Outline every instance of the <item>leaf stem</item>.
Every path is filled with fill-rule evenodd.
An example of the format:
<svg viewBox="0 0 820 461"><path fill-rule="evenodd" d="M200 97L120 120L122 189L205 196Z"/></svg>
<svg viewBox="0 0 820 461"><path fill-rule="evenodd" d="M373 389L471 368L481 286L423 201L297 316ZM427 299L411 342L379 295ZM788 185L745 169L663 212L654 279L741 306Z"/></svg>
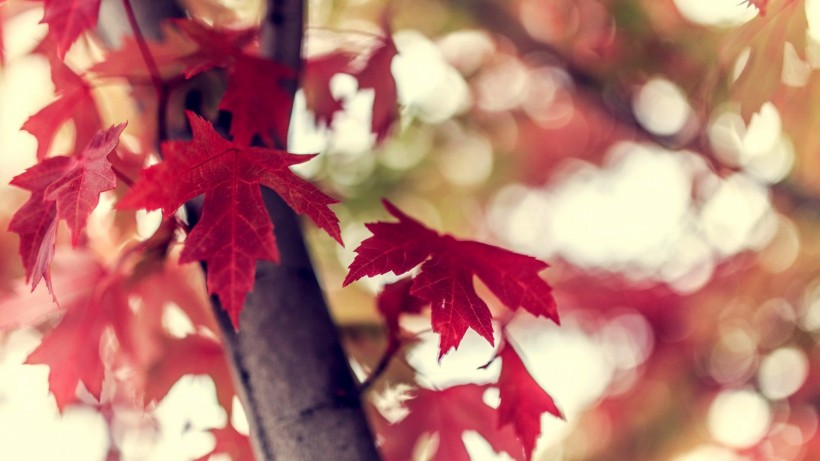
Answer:
<svg viewBox="0 0 820 461"><path fill-rule="evenodd" d="M133 188L134 182L131 178L124 174L124 173L119 167L112 164L111 166L112 170L117 178L124 184L129 188Z"/></svg>
<svg viewBox="0 0 820 461"><path fill-rule="evenodd" d="M367 391L382 374L386 371L392 360L400 348L400 342L396 340L391 340L388 345L388 346L378 364L373 369L370 374L359 386L359 392L362 394Z"/></svg>
<svg viewBox="0 0 820 461"><path fill-rule="evenodd" d="M166 116L167 106L169 99L169 93L167 84L162 78L155 60L150 50L137 20L136 15L132 6L130 0L123 0L123 6L135 39L139 49L150 75L151 82L157 93L158 102L157 109L157 117L158 137L161 142L167 138Z"/></svg>
<svg viewBox="0 0 820 461"><path fill-rule="evenodd" d="M148 47L148 45L137 21L135 13L131 4L130 0L123 0L123 4L128 21L141 54L150 74L152 83L156 90L158 98L162 100L162 96L165 91L165 86L159 72L158 67Z"/></svg>

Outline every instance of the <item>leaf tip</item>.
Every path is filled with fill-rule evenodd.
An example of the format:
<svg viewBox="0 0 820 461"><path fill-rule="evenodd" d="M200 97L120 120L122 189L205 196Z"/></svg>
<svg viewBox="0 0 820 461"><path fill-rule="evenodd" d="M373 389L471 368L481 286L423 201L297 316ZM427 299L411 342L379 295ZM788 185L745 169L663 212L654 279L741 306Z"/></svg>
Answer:
<svg viewBox="0 0 820 461"><path fill-rule="evenodd" d="M384 207L391 215L400 219L404 214L391 202L385 198L384 197L381 201Z"/></svg>
<svg viewBox="0 0 820 461"><path fill-rule="evenodd" d="M354 276L352 272L348 272L348 273L343 281L342 286L342 287L346 287L360 278L360 276Z"/></svg>

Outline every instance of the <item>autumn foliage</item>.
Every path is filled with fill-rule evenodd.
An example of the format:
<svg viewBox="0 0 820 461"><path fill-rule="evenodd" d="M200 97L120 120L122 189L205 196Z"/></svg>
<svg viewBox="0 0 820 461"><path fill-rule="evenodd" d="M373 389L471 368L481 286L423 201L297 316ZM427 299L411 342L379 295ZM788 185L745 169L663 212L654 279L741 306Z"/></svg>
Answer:
<svg viewBox="0 0 820 461"><path fill-rule="evenodd" d="M159 38L150 38L138 27L116 41L99 29L101 0L0 2L7 21L35 11L44 29L35 46L3 65L34 56L48 64L55 97L18 127L37 139L30 166L13 174L14 209L3 217L20 259L5 257L0 302L0 333L28 327L43 335L24 363L48 366L48 387L59 411L83 405L105 415L112 434L117 412L136 412L149 418L183 375L206 375L215 383L217 404L231 416L236 397L212 304L221 305L235 330L242 332L242 311L256 280L257 261L280 262L280 247L262 193L273 192L304 220L307 234L350 358L361 379L365 406L383 459L469 460L473 449L464 434L477 433L496 454L527 461L565 443L568 457L581 460L670 459L705 444L734 459L813 459L820 451L817 434L818 330L815 270L818 194L814 98L819 83L804 0L748 1L750 16L719 32L690 22L669 2L482 0L472 8L445 1L434 22L396 4L363 6L364 23L345 20L345 6L321 10L327 24L308 26L301 69L290 69L261 52L258 21L214 1L186 1L188 17L163 21ZM552 247L550 240L576 234L604 242L611 228L592 217L568 231L554 222L562 193L573 191L581 204L616 196L626 188L606 174L627 171L631 154L683 172L681 220L643 256L628 252L643 238L638 224L623 246L601 247L598 255ZM763 432L748 444L714 427L720 397L733 393L754 398L770 412ZM568 361L599 360L603 375L553 376L590 390L586 401L563 400L543 372L540 342L557 337ZM667 115L641 103L642 92L662 78L661 89L679 96L683 120L673 131L653 123ZM209 453L243 461L253 457L249 438L230 423L208 430L217 442ZM805 362L805 375L794 390L766 375L763 363L785 350ZM482 355L472 369L485 378L441 384L424 373L445 368L471 354ZM751 230L736 235L715 197L728 202L744 192L754 195L739 217ZM305 123L325 138L324 148L308 153L287 147ZM770 146L749 134L773 110L779 125ZM798 166L777 176L766 168L787 153ZM664 195L670 181L628 196L636 201ZM573 433L561 442L545 436L553 423ZM366 139L366 148L349 147L356 127ZM417 356L431 340L436 344L424 367ZM430 70L413 68L419 54L436 63ZM119 440L113 435L108 460L120 459ZM616 234L621 215L605 208ZM651 213L666 217L675 204L665 204ZM185 318L183 330L170 326L172 315ZM787 246L796 245L788 264L780 262ZM125 17L137 24L126 0ZM589 356L593 343L605 351Z"/></svg>
<svg viewBox="0 0 820 461"><path fill-rule="evenodd" d="M209 122L193 112L187 112L191 141L163 141L158 152L162 161L143 170L115 206L119 209L163 210L164 219L172 228L176 211L188 201L204 193L202 218L184 240L178 263L201 261L207 268L207 290L220 299L236 329L247 293L253 288L255 260L279 261L272 223L261 200L260 185L273 190L297 213L304 214L341 244L340 222L329 206L337 201L289 169L315 156L296 155L269 147L285 137L292 103L283 85L296 74L272 61L253 55L250 33L218 30L192 20L171 23L171 40L140 49L141 36L88 69L103 78L123 77L135 80L145 75L145 69L134 70L133 60L143 61L154 86L182 76L185 80L215 68L227 69L227 86L218 107L232 116L227 140ZM31 191L30 200L13 216L8 229L20 235L20 251L28 280L34 289L42 278L57 303L61 296L52 285L51 267L56 245L57 220L66 220L75 246L83 239L86 221L97 205L101 193L117 188L117 145L126 123L103 130L91 93L92 86L61 61L80 35L95 25L100 2L46 2L44 19L49 32L39 50L55 62L52 75L61 97L34 116L22 127L38 137L38 164L13 179L12 185ZM160 306L142 303L139 317L153 316L154 322L137 321L128 305L129 297L145 288L143 280L164 268L160 261L150 270L138 265L132 269L95 267L98 277L84 295L64 303L65 315L28 359L28 363L50 365L49 384L60 409L78 401L75 390L80 383L101 403L106 367L100 349L106 329L111 327L117 339L114 365L151 375L135 390L139 402L159 401L181 373L212 373L223 392L230 388L214 369L221 358L214 342L203 335L186 336L184 341L172 341L162 331ZM471 286L475 273L513 311L521 306L536 315L559 319L549 286L537 274L548 266L540 261L488 245L439 236L386 202L389 211L401 219L399 229L383 232L390 224L373 224L374 237L362 244L345 285L363 276L388 272L403 273L426 260L409 293L431 304L433 330L441 334L441 356L458 345L469 327L494 344L491 311ZM320 69L320 79L311 73L311 103L317 107L317 119L327 122L341 107L328 88L335 73L352 73L361 88L375 90L372 129L378 142L385 138L397 115L396 86L388 71L397 49L388 35L371 50L366 65L353 69L354 54L342 51L314 59L308 67ZM503 405L499 410L499 424L512 423L529 459L540 428L539 419L544 410L560 415L552 400L530 377L511 347L504 347L501 381ZM93 127L97 130L77 131L77 138L91 136L87 146L70 156L46 156L58 127L71 119L77 127ZM237 452L232 428L215 433L220 441L214 451ZM191 366L173 370L163 364L178 355ZM151 340L163 354L142 354ZM159 229L159 237L170 245L169 229ZM133 259L153 247L133 247ZM219 402L230 411L231 399L226 397ZM540 398L548 402L547 408L533 405Z"/></svg>

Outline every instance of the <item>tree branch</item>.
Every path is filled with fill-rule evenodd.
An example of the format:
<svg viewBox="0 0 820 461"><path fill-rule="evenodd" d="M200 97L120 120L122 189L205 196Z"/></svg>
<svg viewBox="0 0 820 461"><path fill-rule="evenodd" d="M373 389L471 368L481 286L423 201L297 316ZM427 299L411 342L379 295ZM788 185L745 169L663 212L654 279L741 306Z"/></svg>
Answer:
<svg viewBox="0 0 820 461"><path fill-rule="evenodd" d="M240 318L240 332L235 334L232 325L221 309L217 311L238 386L249 420L258 461L280 460L307 461L336 460L363 461L378 460L373 437L365 419L356 385L308 255L296 215L275 193L263 188L263 197L275 230L281 258L280 263L258 262L254 289L246 302ZM261 50L264 55L297 71L301 66L301 52L303 29L303 0L270 0L261 31ZM290 91L294 95L298 82L294 81Z"/></svg>
<svg viewBox="0 0 820 461"><path fill-rule="evenodd" d="M290 461L375 461L379 459L359 398L359 393L306 249L297 216L274 192L262 187L263 198L275 229L281 259L279 264L262 261L257 263L255 284L245 303L240 320L240 333L236 332L216 298L212 300L232 370L237 391L246 411L257 461L285 460ZM298 71L300 67L303 26L303 0L269 0L269 9L261 28L261 48L263 55ZM161 21L182 14L172 0L160 2L133 2L138 25L146 36L158 39ZM113 11L106 21L110 29L102 32L115 38L126 23L122 12ZM201 201L194 200L185 205L190 225L195 225L201 214ZM183 135L178 127L160 127L160 133ZM178 112L176 119L180 117L185 107L168 107L169 111ZM289 89L292 98L299 84L295 79ZM208 91L207 86L188 87L189 91Z"/></svg>

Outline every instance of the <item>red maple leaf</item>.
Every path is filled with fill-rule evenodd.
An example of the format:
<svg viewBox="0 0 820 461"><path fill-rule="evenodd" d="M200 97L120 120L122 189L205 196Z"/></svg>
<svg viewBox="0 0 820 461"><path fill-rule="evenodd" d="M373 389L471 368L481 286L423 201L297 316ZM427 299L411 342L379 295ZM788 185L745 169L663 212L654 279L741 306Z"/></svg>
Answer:
<svg viewBox="0 0 820 461"><path fill-rule="evenodd" d="M20 251L27 278L32 284L32 290L43 277L51 290L51 283L49 266L54 254L57 219L66 219L72 234L72 242L75 246L83 232L87 218L97 205L101 193L116 187L116 178L107 157L116 146L125 123L98 132L78 157L59 156L46 159L12 179L10 184L33 192L31 197L13 216L9 224L9 230L20 235Z"/></svg>
<svg viewBox="0 0 820 461"><path fill-rule="evenodd" d="M88 145L79 157L72 157L69 170L61 177L46 188L44 199L56 203L58 218L65 219L72 233L72 243L76 244L85 226L88 217L98 203L100 194L116 187L116 176L107 157L112 152L119 142L119 137L127 125L124 123L100 132L92 138Z"/></svg>
<svg viewBox="0 0 820 461"><path fill-rule="evenodd" d="M376 300L377 310L384 317L387 329L387 345L381 359L373 369L368 381L371 382L386 370L393 357L400 349L404 342L416 338L412 333L405 333L400 326L399 320L402 313L419 313L428 302L411 294L412 280L409 276L394 283L385 285Z"/></svg>
<svg viewBox="0 0 820 461"><path fill-rule="evenodd" d="M426 302L410 293L412 283L412 279L408 277L391 284L385 285L381 292L378 296L376 301L377 309L384 318L387 326L390 345L389 349L398 346L401 329L399 323L399 318L402 313L419 313Z"/></svg>
<svg viewBox="0 0 820 461"><path fill-rule="evenodd" d="M423 389L416 391L416 396L405 404L409 412L406 417L392 425L378 413L372 419L375 428L383 440L379 449L385 461L401 461L412 459L415 447L420 438L426 434L435 434L439 437L436 451L431 455L430 460L453 461L469 461L470 457L462 440L462 434L466 431L474 431L483 436L495 451L508 453L513 459L522 460L523 451L511 427L498 428L496 410L483 403L483 396L489 386L466 384L447 388L439 391Z"/></svg>
<svg viewBox="0 0 820 461"><path fill-rule="evenodd" d="M106 367L101 355L101 338L112 317L118 313L129 313L127 298L117 286L117 279L112 277L101 267L97 273L99 277L82 296L76 296L64 305L65 314L56 327L45 335L42 342L26 359L26 364L46 364L49 368L49 389L54 396L60 412L68 405L78 401L77 387L81 382L92 396L100 400Z"/></svg>
<svg viewBox="0 0 820 461"><path fill-rule="evenodd" d="M374 98L371 125L372 132L376 134L377 141L381 141L387 136L390 128L398 117L397 98L397 87L391 71L391 66L393 59L398 53L395 44L390 36L388 30L388 34L373 51L366 66L353 75L358 81L359 89L372 89L374 93Z"/></svg>
<svg viewBox="0 0 820 461"><path fill-rule="evenodd" d="M44 159L48 153L58 129L66 122L70 120L74 123L75 133L75 150L81 148L101 127L101 121L88 83L67 66L60 61L51 59L51 76L58 98L32 116L23 124L22 129L29 132L36 137L38 142L37 155L38 160Z"/></svg>
<svg viewBox="0 0 820 461"><path fill-rule="evenodd" d="M506 343L502 348L499 354L502 361L502 366L498 384L501 400L498 409L499 428L511 424L523 443L526 458L531 460L536 440L541 434L541 415L546 412L563 419L562 415L553 400L535 380L528 371L517 353L510 343Z"/></svg>
<svg viewBox="0 0 820 461"><path fill-rule="evenodd" d="M292 106L292 99L284 84L295 76L295 72L271 60L244 55L240 55L236 59L229 77L228 86L219 107L230 112L232 116L230 133L236 143L249 145L255 135L259 135L269 145L276 145L275 140L283 144L286 139Z"/></svg>
<svg viewBox="0 0 820 461"><path fill-rule="evenodd" d="M99 401L106 372L113 371L113 384L129 390L111 395L128 395L130 404L140 401L147 403L162 400L173 385L185 374L208 374L214 379L219 403L230 413L234 392L221 345L210 336L195 334L179 339L171 338L162 325L163 312L171 301L183 306L192 321L202 328L201 316L192 307L208 312L180 277L184 275L173 263L147 277L137 272L131 276L105 268L86 254L82 259L62 263L58 284L81 283L63 302L63 317L54 329L46 333L42 342L28 357L27 363L49 365L49 387L61 411L68 405L78 401L76 390L80 382ZM113 332L117 341L107 341L106 332ZM3 302L0 307L15 307L11 302ZM17 322L26 320L25 314ZM129 377L121 383L121 376ZM0 327L5 319L0 317Z"/></svg>
<svg viewBox="0 0 820 461"><path fill-rule="evenodd" d="M205 261L208 267L207 285L209 293L218 295L234 324L238 329L238 318L247 293L253 286L255 260L278 261L278 253L271 223L263 204L259 184L275 191L298 213L307 215L321 228L341 243L338 219L328 206L336 201L290 171L288 167L310 160L314 155L297 155L278 150L237 144L221 137L207 121L188 111L193 137L193 141L172 141L161 144L164 161L145 170L142 176L116 207L121 208L163 209L166 216L173 213L188 200L205 193L202 219L188 236L180 258L180 262Z"/></svg>
<svg viewBox="0 0 820 461"><path fill-rule="evenodd" d="M389 28L385 29L385 37L380 37L375 45L370 49L368 58L363 65L357 60L357 54L344 51L336 51L309 59L306 64L305 78L303 84L307 105L316 115L317 122L327 124L331 122L334 114L342 109L342 102L333 96L330 87L331 78L336 74L345 73L357 78L359 90L371 89L375 93L371 118L371 130L375 135L378 143L387 136L391 127L398 117L397 94L397 87L391 71L391 64L398 51L390 35Z"/></svg>
<svg viewBox="0 0 820 461"><path fill-rule="evenodd" d="M80 251L66 251L57 253L54 262L54 289L61 293L62 307L56 305L46 289L39 289L32 292L24 281L16 281L12 293L0 299L0 331L6 331L26 327L34 328L63 314L65 310L65 305L72 303L76 297L87 297L88 293L101 278L103 270L99 263L86 252Z"/></svg>
<svg viewBox="0 0 820 461"><path fill-rule="evenodd" d="M758 9L760 16L764 16L766 13L766 9L768 5L768 0L747 0L747 4L753 6Z"/></svg>
<svg viewBox="0 0 820 461"><path fill-rule="evenodd" d="M181 72L187 79L212 68L225 68L228 72L227 88L219 107L232 113L230 133L238 144L250 145L254 136L258 135L269 145L276 145L276 141L286 140L293 99L285 86L297 76L294 71L271 60L245 54L243 50L250 42L255 32L249 29L236 30L215 28L194 20L177 20L163 27L166 38L163 42L151 42L149 46L162 76L167 78ZM130 39L122 48L91 68L92 72L108 77L125 77L134 80L147 80L146 66L134 66L133 61L140 51L135 39Z"/></svg>
<svg viewBox="0 0 820 461"><path fill-rule="evenodd" d="M211 429L210 432L214 435L216 442L214 449L210 452L194 461L207 461L212 455L223 454L230 455L230 459L234 461L245 461L254 459L249 437L239 432L229 423L226 427L217 429Z"/></svg>
<svg viewBox="0 0 820 461"><path fill-rule="evenodd" d="M148 48L163 78L170 78L180 74L188 78L206 70L216 67L230 67L239 51L250 43L255 34L253 29L225 29L215 28L193 19L175 19L161 23L162 40L156 41L151 40L147 41ZM104 60L91 67L90 71L100 76L126 78L145 84L150 84L149 69L144 65L134 65L134 58L142 55L139 46L134 36L126 36L120 48L108 54Z"/></svg>
<svg viewBox="0 0 820 461"><path fill-rule="evenodd" d="M504 305L513 310L522 307L534 315L547 317L558 323L558 315L551 287L537 274L548 265L534 258L478 242L459 240L447 235L440 235L404 214L389 202L384 201L385 208L400 221L396 223L379 222L366 224L373 236L367 239L355 250L357 254L344 281L345 286L360 278L392 272L399 275L424 262L419 273L414 277L410 293L432 304L432 329L440 335L440 357L452 348L457 348L467 329L471 328L494 345L491 313L486 303L476 294L472 280L476 275Z"/></svg>
<svg viewBox="0 0 820 461"><path fill-rule="evenodd" d="M49 26L48 37L56 44L58 57L62 60L70 47L84 31L95 28L97 23L101 0L44 0L44 15L41 21Z"/></svg>
<svg viewBox="0 0 820 461"><path fill-rule="evenodd" d="M162 345L163 353L156 362L152 364L146 369L144 394L146 403L161 401L179 379L188 374L199 375L209 375L214 381L219 405L223 407L227 413L231 415L233 400L235 393L222 346L217 340L205 335L193 334L179 339L173 338L165 338Z"/></svg>
<svg viewBox="0 0 820 461"><path fill-rule="evenodd" d="M147 47L162 78L167 78L181 74L185 68L187 60L197 52L197 46L191 39L172 22L163 22L161 26L162 41L146 40ZM128 78L134 83L151 84L149 68L141 60L141 51L135 37L127 34L123 39L121 46L117 49L109 52L104 59L90 67L89 71L101 77L114 78Z"/></svg>
<svg viewBox="0 0 820 461"><path fill-rule="evenodd" d="M221 345L212 337L215 326L207 299L189 283L190 273L170 259L163 265L137 265L124 273L122 261L113 268L105 268L89 251L62 252L55 261L55 287L61 290L62 308L56 307L41 290L34 296L20 294L0 301L0 331L23 326L35 327L58 315L62 317L56 327L46 332L42 343L27 359L28 364L43 364L49 366L49 386L60 410L79 400L76 391L80 383L99 400L106 372L115 388L108 396L130 406L141 401L146 404L161 400L184 374L207 374L215 380L218 402L230 413L234 392ZM198 332L178 339L171 337L162 320L170 303L182 309ZM149 248L140 258L154 258ZM143 244L138 244L130 250L143 249Z"/></svg>
<svg viewBox="0 0 820 461"><path fill-rule="evenodd" d="M353 54L341 51L337 51L310 58L306 61L302 84L307 106L314 113L319 124L329 125L335 114L343 109L342 102L333 96L330 86L331 78L337 74L348 72L350 64L353 59Z"/></svg>
<svg viewBox="0 0 820 461"><path fill-rule="evenodd" d="M178 20L173 20L173 24L198 46L198 51L182 59L186 64L185 76L189 78L197 74L216 67L228 68L234 65L235 60L257 35L256 29L230 29L213 27L196 20Z"/></svg>
<svg viewBox="0 0 820 461"><path fill-rule="evenodd" d="M208 374L214 379L219 403L229 412L234 393L221 345L211 335L217 328L203 289L191 280L198 273L197 268L178 265L173 257L156 261L161 256L154 254L156 249L144 246L142 242L135 247L144 251L131 269L131 275L122 283L129 299L129 311L112 319L111 326L117 339L118 353L112 356L114 376L127 376L127 380L117 381L118 385L128 389L127 395L142 397L143 404L161 401L179 378L187 374ZM180 338L174 337L163 322L172 306L177 306L188 319L196 333Z"/></svg>
<svg viewBox="0 0 820 461"><path fill-rule="evenodd" d="M10 184L33 192L31 196L15 213L9 223L8 231L18 233L20 240L19 251L26 274L26 281L31 283L32 290L36 287L41 279L45 279L49 292L54 293L51 282L50 265L55 251L57 217L56 204L45 200L45 190L69 170L70 161L69 157L57 157L37 165L36 174L30 170L14 178Z"/></svg>

